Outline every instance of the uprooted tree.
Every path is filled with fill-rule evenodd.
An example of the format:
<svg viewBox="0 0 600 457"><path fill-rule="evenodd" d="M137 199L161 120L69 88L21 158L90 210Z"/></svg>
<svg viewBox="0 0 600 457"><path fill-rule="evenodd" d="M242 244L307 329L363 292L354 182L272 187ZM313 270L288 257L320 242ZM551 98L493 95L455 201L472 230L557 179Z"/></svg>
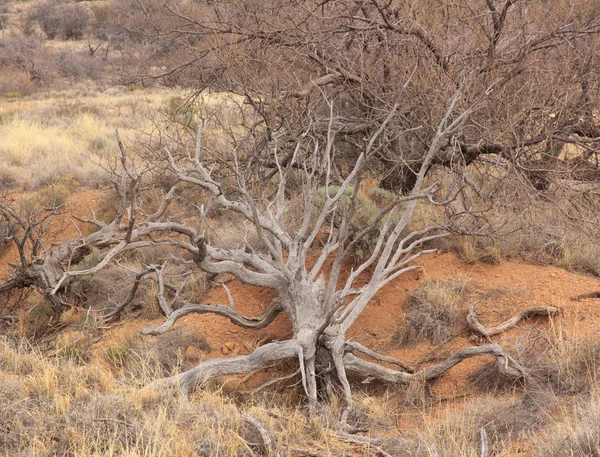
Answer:
<svg viewBox="0 0 600 457"><path fill-rule="evenodd" d="M260 316L240 315L230 294L229 304L194 304L183 299L179 289L166 287L161 266L151 265L136 276L132 294L142 277L155 273L159 284L157 301L167 320L160 326L142 331L153 336L167 331L182 315L213 313L228 318L233 324L250 329L264 328L283 312L293 325L293 335L289 340L265 344L246 356L211 359L186 372L158 382L180 387L184 394L191 388L217 376L251 372L283 359L297 359L310 409L314 409L326 390L321 383L336 380L342 386L346 405L341 419L346 419L352 403L351 387L346 373L393 383L435 379L466 358L483 355L496 357L502 370L515 377L526 376L521 367L496 344L463 349L442 363L413 374L401 361L383 356L355 342L346 342L346 333L381 288L408 271L418 268L414 261L430 251L426 245L448 233L431 219L431 224L419 226L414 217L419 205L444 206L456 193L456 185L443 190L425 178L429 165L451 137L459 133L473 113L485 105L485 90L476 104L463 104L463 86L457 88L437 122L435 135L412 188L404 194L393 194L375 218L360 226L354 222L361 206L361 185L370 160L390 140L383 135L386 125L397 116L401 100L389 104L379 125L362 139L362 152L349 170L335 172L336 134L334 115L330 115L324 135L309 129L299 136L288 160L289 150L281 150L276 137L269 143L270 158L276 165L275 186L248 184L253 171L243 165L254 144L241 138L230 152L229 165L219 169L211 158L212 144L203 140L208 121L200 121L194 151L163 152L176 179L156 211L146 214L136 198L141 178L121 147L121 183L117 186L122 202L112 223L86 220L98 228L93 234L64 242L30 257L21 255L21 263L13 265L13 275L2 289L34 285L58 310L67 286L75 277L96 273L127 251L149 246L168 246L190 257L190 266L214 275L230 274L246 284L272 289L276 294ZM207 216L209 206L233 214L248 228L235 248L217 243L219 227L214 227ZM194 224L169 219L168 207L177 198L182 200L190 189L195 190L197 214ZM73 267L96 247L103 252L94 266L79 270ZM369 250L356 257L357 247L368 238ZM402 369L394 370L378 364L382 361L395 363ZM29 235L25 224L21 230L20 246ZM354 266L348 274L343 267L350 261ZM354 354L363 354L377 362L366 360ZM259 243L248 241L251 233ZM126 302L109 316L121 311Z"/></svg>

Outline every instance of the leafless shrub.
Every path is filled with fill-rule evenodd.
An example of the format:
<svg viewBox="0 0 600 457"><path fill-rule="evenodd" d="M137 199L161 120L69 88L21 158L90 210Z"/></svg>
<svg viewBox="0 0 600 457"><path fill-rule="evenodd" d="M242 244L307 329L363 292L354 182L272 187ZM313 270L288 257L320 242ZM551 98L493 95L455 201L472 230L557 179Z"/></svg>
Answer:
<svg viewBox="0 0 600 457"><path fill-rule="evenodd" d="M25 24L26 30L31 31L33 23L37 23L41 29L49 39L61 38L66 40L82 38L87 31L90 23L90 15L85 7L69 0L65 1L61 0L47 0L47 1L37 4L30 11L25 20Z"/></svg>
<svg viewBox="0 0 600 457"><path fill-rule="evenodd" d="M2 92L22 91L22 94L27 94L35 84L32 83L48 82L52 80L51 71L43 62L47 62L43 52L41 40L31 36L16 36L0 40L0 68L7 70L7 73L1 72L2 79L6 86L3 83ZM23 78L25 74L28 78Z"/></svg>
<svg viewBox="0 0 600 457"><path fill-rule="evenodd" d="M91 79L96 80L100 79L107 64L97 57L91 56L87 53L83 52L78 52L74 50L63 50L58 53L56 61L57 68L63 75L76 81L88 78Z"/></svg>
<svg viewBox="0 0 600 457"><path fill-rule="evenodd" d="M13 189L17 187L22 186L26 181L28 177L27 173L23 169L19 167L13 166L6 164L0 164L0 192ZM1 74L0 76L0 85L1 83Z"/></svg>

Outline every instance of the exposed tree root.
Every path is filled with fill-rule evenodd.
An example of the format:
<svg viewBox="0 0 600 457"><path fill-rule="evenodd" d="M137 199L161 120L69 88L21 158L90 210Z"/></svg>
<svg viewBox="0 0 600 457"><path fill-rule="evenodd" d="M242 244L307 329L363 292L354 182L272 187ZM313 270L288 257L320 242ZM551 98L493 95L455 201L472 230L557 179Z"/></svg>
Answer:
<svg viewBox="0 0 600 457"><path fill-rule="evenodd" d="M162 385L171 386L179 386L185 397L190 389L211 379L224 375L245 374L263 367L268 363L280 360L299 357L302 351L302 347L298 340L290 340L282 342L275 342L267 344L258 348L249 355L243 355L230 358L218 358L207 360L194 368L187 371L171 377L157 380L152 385L158 386Z"/></svg>
<svg viewBox="0 0 600 457"><path fill-rule="evenodd" d="M591 292L586 294L582 294L571 298L571 300L578 301L582 300L583 299L600 298L600 289L599 291Z"/></svg>
<svg viewBox="0 0 600 457"><path fill-rule="evenodd" d="M392 364L398 365L402 368L408 373L414 373L414 370L405 363L399 359L382 355L368 348L357 342L346 342L346 348L350 351L348 352L356 351L360 352L374 359Z"/></svg>
<svg viewBox="0 0 600 457"><path fill-rule="evenodd" d="M278 378L272 379L249 391L243 391L238 394L245 395L253 395L270 386L275 384L292 378L296 376L301 373L300 368L290 374Z"/></svg>
<svg viewBox="0 0 600 457"><path fill-rule="evenodd" d="M502 372L509 376L517 378L523 378L527 377L527 373L519 363L506 353L496 344L481 345L483 346L465 348L447 358L444 362L424 369L415 373L407 373L394 370L372 362L365 361L348 352L344 357L344 364L346 371L365 379L375 379L387 383L407 385L413 381L419 380L428 381L439 378L453 367L464 360L474 357L483 356L490 356L495 357L499 368Z"/></svg>
<svg viewBox="0 0 600 457"><path fill-rule="evenodd" d="M205 314L210 313L219 315L228 318L233 323L241 327L248 329L261 329L269 325L277 316L283 310L277 301L273 301L259 317L249 317L241 315L233 308L215 304L188 304L172 312L164 323L160 326L156 328L148 328L141 330L141 333L147 335L158 335L163 333L173 326L178 319L189 314Z"/></svg>
<svg viewBox="0 0 600 457"><path fill-rule="evenodd" d="M502 333L516 326L521 320L535 316L553 316L560 313L560 308L551 306L545 307L530 307L521 311L511 318L501 324L491 328L487 328L480 323L477 319L475 308L477 302L473 302L469 307L469 313L467 317L467 322L470 329L476 333L484 337L488 342L492 341L491 337Z"/></svg>

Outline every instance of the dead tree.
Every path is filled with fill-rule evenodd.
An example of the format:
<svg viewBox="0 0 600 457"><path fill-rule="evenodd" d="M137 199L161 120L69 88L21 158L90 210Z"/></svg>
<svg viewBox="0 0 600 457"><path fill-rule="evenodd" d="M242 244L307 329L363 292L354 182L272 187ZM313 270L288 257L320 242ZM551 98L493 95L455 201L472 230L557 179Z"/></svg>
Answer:
<svg viewBox="0 0 600 457"><path fill-rule="evenodd" d="M82 220L72 215L65 204L55 205L43 199L34 200L30 199L24 200L17 195L5 195L0 204L0 221L4 228L1 234L4 242L18 254L18 262L10 263L11 271L8 278L0 287L0 293L9 293L15 290L34 289L42 296L51 307L57 318L67 305L71 304L67 288L66 277L79 275L76 268L95 248L103 253L97 265L92 268L92 272L98 271L112 261L117 253L150 244L148 241L132 243L129 237L132 225L135 221L136 209L135 204L139 178L131 165L127 163L127 156L121 146L119 158L121 173L116 189L120 197L120 206L113 220L109 224L94 218ZM65 224L73 224L80 236L62 241L56 241L60 233L57 228ZM89 224L97 229L89 235L84 236L77 222ZM118 144L122 145L117 133Z"/></svg>
<svg viewBox="0 0 600 457"><path fill-rule="evenodd" d="M411 226L418 204L443 205L436 184L425 180L429 164L451 136L459 132L469 118L482 104L475 104L465 109L458 109L463 89L458 88L438 122L437 133L410 192L397 197L383 209L375 222L354 232L349 228L357 210L360 184L368 162L385 142L382 133L398 112L399 102L389 107L380 127L363 140L363 153L341 181L335 181L332 172L335 154L334 116L329 118L329 126L323 142L306 132L297 142L291 158L282 164L288 152L279 150L276 138L271 144L272 159L277 165L277 186L271 192L248 185L240 149L231 151L236 192L227 191L213 175L204 158L208 147L202 143L206 122L201 123L194 152L188 155L164 151L181 186L201 188L208 197L204 204L199 204L199 227L152 216L132 223L129 228L129 236L110 250L116 253L128 243L147 241L155 245L168 245L188 252L198 268L210 274L231 274L244 283L274 290L276 297L257 318L239 314L230 294L228 304L193 304L177 294L170 302L166 297L162 270L156 270L160 287L158 301L168 318L162 326L143 330L145 334L157 335L167 331L182 317L194 313L213 313L227 318L236 325L250 329L264 328L281 313L285 313L293 325L293 336L289 340L265 344L250 354L229 358L209 360L186 372L158 382L180 387L183 393L211 378L251 372L275 361L297 359L310 409L317 405L319 369L317 354L325 352L343 389L346 406L342 418L346 418L352 404L351 388L347 375L347 370L360 377L402 383L419 376L433 380L464 359L484 355L496 357L509 372L516 376L524 375L519 366L496 345L464 350L444 363L421 373L408 374L402 361L396 364L404 371L396 371L361 359L352 352L387 362L391 360L367 348L346 341L346 333L380 289L403 274L419 267L414 263L419 257L433 251L424 247L428 242L447 235L434 225L417 228ZM257 235L261 249L246 241L236 248L221 247L210 241L205 205L209 203L240 217ZM371 254L356 263L350 273L345 274L343 268L361 240L375 234ZM295 225L286 223L284 219L292 208L300 215ZM56 287L73 275L88 274L91 270L65 272ZM319 257L311 262L310 255L318 238L321 242ZM324 202L318 206L315 199L319 189L324 190ZM302 183L300 189L289 188L292 176Z"/></svg>
<svg viewBox="0 0 600 457"><path fill-rule="evenodd" d="M162 268L150 266L135 277L132 293L146 274L156 274L158 281L158 302L167 319L160 327L143 330L147 334L159 334L168 330L183 316L193 313L212 313L226 317L234 324L249 329L264 328L283 312L293 325L293 335L289 340L267 343L248 355L209 360L188 371L157 382L180 387L183 393L213 377L252 372L272 362L287 359L297 360L309 408L315 410L319 397L319 379L326 364L317 363L317 357L324 357L334 369L335 377L343 389L345 404L342 420L346 419L352 405L352 394L348 374L400 384L416 379L430 380L439 377L462 360L477 356L493 356L507 373L519 377L525 376L521 367L496 344L464 349L444 362L416 373L400 361L393 360L354 342L346 342L346 334L378 291L400 276L419 267L414 261L433 250L426 247L427 243L448 234L437 225L413 226L413 219L419 204L442 205L452 195L444 195L435 183L425 179L428 168L450 137L457 135L475 112L485 105L485 97L468 106L461 103L465 85L460 85L437 121L436 133L410 192L395 196L372 223L357 228L352 224L359 208L359 189L369 161L389 140L384 134L386 127L398 114L400 99L387 107L379 124L363 140L361 154L350 169L334 174L337 130L332 101L325 135L309 129L299 136L292 151L280 148L277 137L269 141L269 152L277 170L275 187L250 185L244 159L253 152L252 143L241 141L230 151L233 181L226 188L206 158L213 144L202 143L207 121L201 121L193 153L164 152L177 181L155 212L146 215L139 207L138 190L139 176L127 158L124 148L120 147L121 179L119 189L121 204L117 215L110 224L88 219L98 230L93 234L62 242L47 250L34 249L14 266L11 278L2 288L7 289L29 285L37 288L60 312L61 295L72 278L98 272L128 250L151 246L168 246L188 256L195 267L209 274L229 274L246 284L272 289L276 296L258 317L241 315L229 294L229 304L195 304L185 299L179 287L169 301ZM215 234L207 215L207 206L217 207L234 215L254 232L260 243L260 249L243 237L238 247L220 246L210 234ZM191 189L202 190L203 200L192 202L199 211L194 225L170 219L167 210L175 198ZM366 258L354 259L354 267L347 273L344 268L354 255L356 246L367 237L374 241ZM80 270L75 267L94 247L101 250L100 260L92 267ZM29 227L38 223L20 225L22 234L14 240L20 246L31 237ZM380 362L393 362L399 369L386 368ZM294 224L285 219L291 211L295 212ZM114 311L119 312L129 301L129 297ZM319 243L316 261L313 256L315 243ZM364 360L359 355L365 355L376 362Z"/></svg>

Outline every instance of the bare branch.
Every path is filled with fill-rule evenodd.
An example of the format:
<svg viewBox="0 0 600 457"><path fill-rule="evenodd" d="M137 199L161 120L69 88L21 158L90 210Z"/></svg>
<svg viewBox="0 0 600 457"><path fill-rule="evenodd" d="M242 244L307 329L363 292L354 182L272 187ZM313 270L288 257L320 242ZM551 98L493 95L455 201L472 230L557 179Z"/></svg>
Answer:
<svg viewBox="0 0 600 457"><path fill-rule="evenodd" d="M208 314L206 313L216 314L227 318L233 323L241 327L249 329L259 329L264 328L272 322L282 310L281 305L276 301L272 301L262 314L257 317L247 317L240 314L230 307L226 307L218 304L191 304L184 301L184 306L174 311L168 315L168 318L160 327L143 329L140 333L148 335L158 335L165 332L174 325L177 320L184 316L191 314Z"/></svg>

